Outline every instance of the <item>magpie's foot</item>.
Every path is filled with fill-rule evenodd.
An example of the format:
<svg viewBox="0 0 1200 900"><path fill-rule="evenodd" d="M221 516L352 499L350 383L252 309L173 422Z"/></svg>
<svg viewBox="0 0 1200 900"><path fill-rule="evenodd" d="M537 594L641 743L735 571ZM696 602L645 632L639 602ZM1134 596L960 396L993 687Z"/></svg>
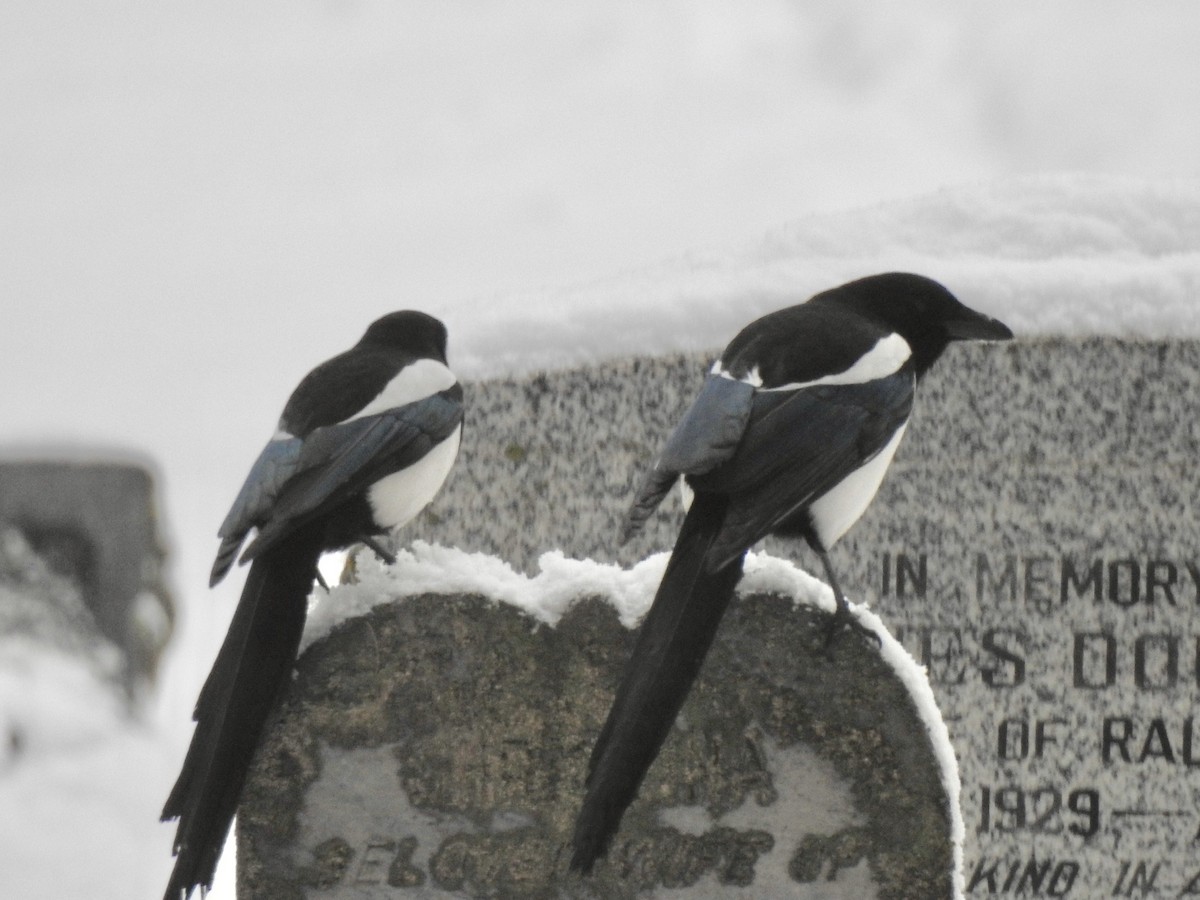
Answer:
<svg viewBox="0 0 1200 900"><path fill-rule="evenodd" d="M377 557L388 565L394 565L397 560L395 555L391 553L370 536L363 536L360 541L375 553Z"/></svg>
<svg viewBox="0 0 1200 900"><path fill-rule="evenodd" d="M316 580L321 588L323 588L327 595L330 591L329 585L318 568L315 574Z"/></svg>
<svg viewBox="0 0 1200 900"><path fill-rule="evenodd" d="M881 648L881 639L877 633L854 617L845 603L839 603L834 612L826 622L823 646L824 653L828 659L833 660L833 646L843 632L856 632L861 637L874 643L876 649Z"/></svg>

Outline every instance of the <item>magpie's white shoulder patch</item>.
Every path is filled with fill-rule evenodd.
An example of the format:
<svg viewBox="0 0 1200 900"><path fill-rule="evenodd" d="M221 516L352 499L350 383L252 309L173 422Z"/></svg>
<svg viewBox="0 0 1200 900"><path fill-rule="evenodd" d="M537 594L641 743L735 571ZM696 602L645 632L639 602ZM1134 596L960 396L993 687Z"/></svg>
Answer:
<svg viewBox="0 0 1200 900"><path fill-rule="evenodd" d="M798 382L760 389L766 391L785 391L821 385L837 385L862 384L895 374L911 356L912 350L907 341L896 332L880 339L848 369L806 382ZM750 373L757 376L757 368Z"/></svg>
<svg viewBox="0 0 1200 900"><path fill-rule="evenodd" d="M735 376L728 370L724 368L722 361L719 358L713 365L710 371L710 374L731 380L738 381L748 384L756 388L762 388L763 382L759 370L757 366L752 369L745 375L739 378Z"/></svg>
<svg viewBox="0 0 1200 900"><path fill-rule="evenodd" d="M456 378L449 368L440 361L424 358L410 363L398 372L372 401L344 421L348 421L373 415L430 397L453 386L456 382Z"/></svg>

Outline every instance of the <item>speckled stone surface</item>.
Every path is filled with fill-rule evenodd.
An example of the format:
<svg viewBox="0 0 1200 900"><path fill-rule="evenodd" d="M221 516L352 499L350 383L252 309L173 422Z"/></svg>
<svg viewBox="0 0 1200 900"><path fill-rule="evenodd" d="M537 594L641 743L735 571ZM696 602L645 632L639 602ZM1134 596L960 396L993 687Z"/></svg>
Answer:
<svg viewBox="0 0 1200 900"><path fill-rule="evenodd" d="M419 538L501 556L518 568L535 572L538 555L555 547L570 556L629 564L672 545L683 512L674 498L647 525L645 533L623 548L616 545L616 534L639 477L695 395L712 355L625 360L589 369L467 385L467 416L459 462L429 511L404 531L404 540ZM914 416L880 497L850 534L867 538L886 517L888 492L913 465L927 464L946 472L945 484L931 504L945 512L962 488L949 474L955 466L1113 464L1138 465L1195 459L1200 451L1200 427L1193 412L1200 374L1200 342L1152 343L1099 338L1088 340L1047 339L1002 345L953 345L921 386ZM807 552L787 543L767 542L767 548L813 566Z"/></svg>
<svg viewBox="0 0 1200 900"><path fill-rule="evenodd" d="M1200 343L1046 339L1001 345L952 347L922 387L913 421L877 500L832 555L848 595L867 600L928 670L960 760L967 834L965 869L967 896L1172 897L1200 894L1200 738L1194 727L1200 699L1200 524L1196 462L1200 457ZM619 549L613 540L637 479L699 386L709 359L700 357L620 362L583 371L468 386L468 418L460 463L431 510L404 535L495 554L530 572L546 549L627 564L671 545L682 514L673 497L634 543ZM770 541L766 548L816 572L820 566L805 547Z"/></svg>
<svg viewBox="0 0 1200 900"><path fill-rule="evenodd" d="M587 879L567 873L568 842L591 744L599 730L633 638L609 604L593 599L576 605L555 628L537 628L516 608L474 597L425 596L383 606L349 621L302 656L293 690L254 767L238 818L239 898L302 898L625 898L640 897L928 900L950 896L949 812L929 739L904 686L865 641L848 638L831 660L822 651L823 615L774 596L744 596L731 611L672 735L625 819L611 853Z"/></svg>

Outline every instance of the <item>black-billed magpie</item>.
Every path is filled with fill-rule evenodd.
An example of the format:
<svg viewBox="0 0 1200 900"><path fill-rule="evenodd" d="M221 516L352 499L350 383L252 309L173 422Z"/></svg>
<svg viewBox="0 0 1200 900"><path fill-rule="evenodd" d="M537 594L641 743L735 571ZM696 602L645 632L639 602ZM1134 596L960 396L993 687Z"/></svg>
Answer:
<svg viewBox="0 0 1200 900"><path fill-rule="evenodd" d="M180 774L163 810L162 820L179 819L174 845L176 861L164 898L190 897L195 886L210 887L218 858L229 829L266 718L285 690L299 645L320 554L362 542L394 562L374 539L408 522L435 497L457 457L463 418L463 392L446 361L447 330L439 320L418 311L390 313L371 324L356 346L318 366L301 381L286 404L277 431L257 459L219 531L220 547L211 573L210 586L227 575L251 529L256 532L240 559L252 562L234 618L195 707L196 728Z"/></svg>
<svg viewBox="0 0 1200 900"><path fill-rule="evenodd" d="M907 426L918 381L953 340L1009 340L1013 333L1003 324L967 308L939 283L914 274L890 273L860 279L816 295L807 302L766 315L744 328L725 349L640 487L625 524L623 539L638 531L681 476L694 495L656 596L642 626L613 704L591 755L584 802L574 829L571 867L586 874L605 851L666 737L699 670L741 575L746 550L768 534L802 537L820 557L837 601L826 640L853 620L830 563L827 551L864 512L879 486Z"/></svg>

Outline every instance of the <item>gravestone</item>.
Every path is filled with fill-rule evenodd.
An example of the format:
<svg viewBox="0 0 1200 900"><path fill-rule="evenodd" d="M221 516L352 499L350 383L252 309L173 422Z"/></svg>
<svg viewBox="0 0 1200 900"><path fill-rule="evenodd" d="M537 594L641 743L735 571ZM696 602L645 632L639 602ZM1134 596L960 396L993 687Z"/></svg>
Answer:
<svg viewBox="0 0 1200 900"><path fill-rule="evenodd" d="M153 478L144 465L119 461L83 462L49 458L13 458L0 461L0 531L12 531L52 573L74 586L74 592L59 593L79 597L71 603L48 600L48 595L30 595L27 614L0 617L0 630L37 633L37 640L78 651L81 642L117 649L119 678L130 697L154 678L161 654L171 633L174 611L162 574L163 552L159 536Z"/></svg>
<svg viewBox="0 0 1200 900"><path fill-rule="evenodd" d="M867 601L928 672L959 760L966 828L963 867L965 896L1200 896L1200 773L1194 718L1200 679L1200 636L1193 621L1200 594L1196 398L1200 393L1200 342L1049 338L1002 345L954 345L923 384L912 423L877 499L832 555L848 595ZM468 417L459 465L429 512L404 535L495 555L530 573L547 549L627 566L672 545L682 514L673 500L632 544L616 548L614 536L637 479L698 389L709 359L684 357L622 361L584 369L468 385ZM764 549L815 570L814 557L795 543L770 540ZM843 870L825 887L849 886ZM587 740L570 751L584 764Z"/></svg>
<svg viewBox="0 0 1200 900"><path fill-rule="evenodd" d="M670 895L709 898L926 898L951 896L953 873L952 806L929 732L945 729L914 702L907 685L873 645L854 638L830 658L823 650L825 613L779 596L749 594L736 603L678 720L676 734L650 772L609 853L587 879L567 872L567 841L579 806L589 748L600 728L633 638L612 605L597 597L576 602L554 628L542 627L513 605L479 596L424 595L384 604L343 624L303 655L292 692L255 763L239 814L239 897L252 898L624 898ZM395 587L402 591L407 560L400 560ZM920 672L905 656L909 678ZM891 654L904 652L888 637Z"/></svg>

